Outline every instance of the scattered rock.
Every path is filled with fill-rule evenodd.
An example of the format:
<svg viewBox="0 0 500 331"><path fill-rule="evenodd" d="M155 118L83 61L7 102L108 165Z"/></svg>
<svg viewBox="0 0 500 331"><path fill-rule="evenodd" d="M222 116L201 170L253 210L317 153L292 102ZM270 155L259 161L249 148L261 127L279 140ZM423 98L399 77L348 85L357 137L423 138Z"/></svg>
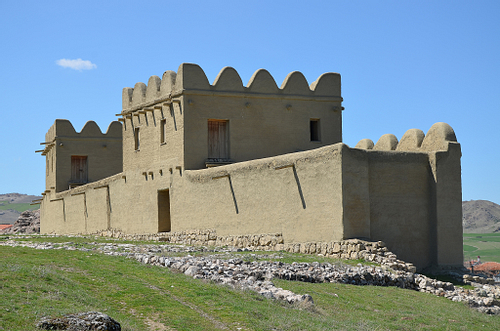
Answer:
<svg viewBox="0 0 500 331"><path fill-rule="evenodd" d="M40 233L40 209L33 211L29 210L22 212L19 217L14 223L12 227L5 229L3 233L22 234L20 233L27 234Z"/></svg>
<svg viewBox="0 0 500 331"><path fill-rule="evenodd" d="M36 325L39 328L45 330L56 330L79 331L121 331L121 327L119 323L107 315L100 312L90 311L92 312L85 312L81 313L64 315L63 317L55 318L50 318L46 317L41 319Z"/></svg>
<svg viewBox="0 0 500 331"><path fill-rule="evenodd" d="M61 249L97 252L115 256L123 256L134 259L142 263L171 268L197 279L203 279L235 288L252 290L265 297L303 306L313 305L313 299L309 294L302 295L274 286L272 279L281 279L317 283L329 282L359 285L392 286L424 292L443 297L456 302L463 302L471 307L488 314L500 314L500 287L476 277L464 277L474 288L473 290L455 286L451 283L438 280L410 271L414 268L405 268L397 269L387 264L379 266L368 266L360 264L353 267L342 262L332 263L288 263L268 261L264 259L279 260L284 253L270 252L265 255L250 254L245 257L233 253L239 250L235 247L199 247L165 244L140 245L111 243L88 243L87 247L77 246L73 243L38 243L8 239L0 243L1 245L31 247L37 249ZM197 252L210 252L206 256L196 257L189 254ZM380 241L371 249L380 249L384 244ZM387 252L386 259L395 260L393 253ZM184 252L187 256L164 256L167 255L177 255ZM463 278L458 273L455 278ZM396 265L400 264L396 259Z"/></svg>

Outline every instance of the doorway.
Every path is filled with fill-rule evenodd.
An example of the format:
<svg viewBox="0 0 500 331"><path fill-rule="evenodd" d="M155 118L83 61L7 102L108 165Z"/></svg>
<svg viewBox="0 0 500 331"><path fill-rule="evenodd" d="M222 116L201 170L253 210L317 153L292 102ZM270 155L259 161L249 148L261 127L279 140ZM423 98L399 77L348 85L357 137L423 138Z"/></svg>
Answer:
<svg viewBox="0 0 500 331"><path fill-rule="evenodd" d="M158 232L170 232L171 230L170 204L169 188L165 190L158 190Z"/></svg>

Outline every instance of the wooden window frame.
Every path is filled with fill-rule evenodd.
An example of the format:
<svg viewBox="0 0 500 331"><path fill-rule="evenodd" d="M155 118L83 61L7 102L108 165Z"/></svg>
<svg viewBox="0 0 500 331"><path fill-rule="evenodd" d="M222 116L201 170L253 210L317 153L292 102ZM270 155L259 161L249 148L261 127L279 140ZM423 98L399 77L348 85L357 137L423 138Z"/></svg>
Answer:
<svg viewBox="0 0 500 331"><path fill-rule="evenodd" d="M88 156L86 155L71 155L71 172L70 183L73 184L83 184L88 183ZM78 173L75 168L78 164L78 168L79 166ZM83 175L79 173L83 171ZM81 161L84 160L84 162ZM76 161L79 160L78 162ZM83 164L83 169L82 167Z"/></svg>
<svg viewBox="0 0 500 331"><path fill-rule="evenodd" d="M208 138L207 142L208 150L208 160L219 161L228 161L230 158L230 149L229 120L213 119L208 119Z"/></svg>

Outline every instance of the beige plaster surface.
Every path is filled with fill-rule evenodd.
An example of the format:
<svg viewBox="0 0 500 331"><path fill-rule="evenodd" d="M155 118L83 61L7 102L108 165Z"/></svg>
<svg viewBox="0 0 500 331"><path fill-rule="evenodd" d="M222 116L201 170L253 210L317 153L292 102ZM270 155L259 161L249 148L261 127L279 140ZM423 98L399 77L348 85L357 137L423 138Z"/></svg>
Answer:
<svg viewBox="0 0 500 331"><path fill-rule="evenodd" d="M399 142L393 134L383 135L375 145L370 139L361 140L353 149L342 143L340 74L326 73L309 85L301 72L291 72L279 87L267 70L257 70L245 87L234 68L224 67L211 85L200 67L182 63L177 72L167 71L161 78L152 75L147 84L139 83L123 91L120 135L115 131L119 124L112 124L105 135L90 121L78 135L69 122L60 120L48 131L46 142L55 143L44 150L47 160L47 187L42 204L42 233L93 233L106 230L143 234L159 232L159 213L169 210L171 232L214 229L222 236L271 233L281 233L285 243L326 242L355 238L384 241L392 252L421 268L433 265L458 266L462 261L460 146L451 127L443 122L433 125L426 135L418 129L408 130ZM208 153L208 120L226 120L229 126L230 164L206 169ZM68 157L78 150L101 160L91 164L101 172L92 175L88 184L66 191ZM320 141L310 141L310 120L320 120ZM159 192L168 190L168 200L158 200ZM139 131L139 149L135 148L137 127ZM109 142L107 148L101 148L106 138ZM64 142L58 148L56 142Z"/></svg>

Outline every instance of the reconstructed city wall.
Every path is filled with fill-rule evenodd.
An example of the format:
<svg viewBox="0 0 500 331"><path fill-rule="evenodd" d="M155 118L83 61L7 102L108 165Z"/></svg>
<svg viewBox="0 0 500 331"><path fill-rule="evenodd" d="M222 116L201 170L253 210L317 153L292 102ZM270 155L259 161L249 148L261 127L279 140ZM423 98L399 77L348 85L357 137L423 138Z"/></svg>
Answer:
<svg viewBox="0 0 500 331"><path fill-rule="evenodd" d="M197 229L215 228L220 235L282 232L286 242L298 242L343 239L342 212L341 204L342 198L342 150L346 145L337 144L310 151L299 152L265 159L255 160L204 170L185 171L183 180L173 185L171 199L172 211L175 216L172 220L172 231L179 231Z"/></svg>
<svg viewBox="0 0 500 331"><path fill-rule="evenodd" d="M376 143L364 138L353 149L342 143L342 116L340 74L325 73L310 85L300 72L291 72L279 87L267 70L257 70L245 87L234 68L224 67L211 85L200 66L182 63L177 72L166 71L161 79L153 75L146 84L138 83L132 88L123 88L120 124L113 122L104 135L94 122L88 122L79 134L67 120L57 120L47 134L43 153L47 158L47 188L43 194L41 232L46 233L85 233L106 232L147 235L165 232L172 233L215 230L223 238L279 233L286 248L298 244L310 251L313 243L325 243L355 238L384 241L392 252L421 268L432 265L459 266L462 262L461 193L460 146L451 127L444 123L436 123L426 134L416 129L408 130L400 140L392 134L383 135ZM71 156L88 156L88 183L69 190L71 183ZM215 158L214 146L227 148L228 152Z"/></svg>
<svg viewBox="0 0 500 331"><path fill-rule="evenodd" d="M42 232L71 233L92 233L105 230L116 230L124 233L147 234L159 232L159 210L162 203L170 206L170 231L175 232L215 229L220 236L280 233L285 243L327 242L353 238L381 240L401 259L413 263L420 268L435 264L443 266L461 265L461 228L460 205L454 206L453 196L460 191L460 173L450 176L449 171L456 171L460 161L460 146L446 137L434 137L429 139L440 140L441 151L425 151L421 145L410 151L396 151L398 145L387 144L389 150L351 148L341 143L312 150L200 170L185 170L172 164L159 168L150 167L127 172L55 195L50 203L44 199L44 210L51 209L50 221L42 221ZM158 191L167 190L168 200L160 200ZM436 124L443 129L447 129L446 125Z"/></svg>

